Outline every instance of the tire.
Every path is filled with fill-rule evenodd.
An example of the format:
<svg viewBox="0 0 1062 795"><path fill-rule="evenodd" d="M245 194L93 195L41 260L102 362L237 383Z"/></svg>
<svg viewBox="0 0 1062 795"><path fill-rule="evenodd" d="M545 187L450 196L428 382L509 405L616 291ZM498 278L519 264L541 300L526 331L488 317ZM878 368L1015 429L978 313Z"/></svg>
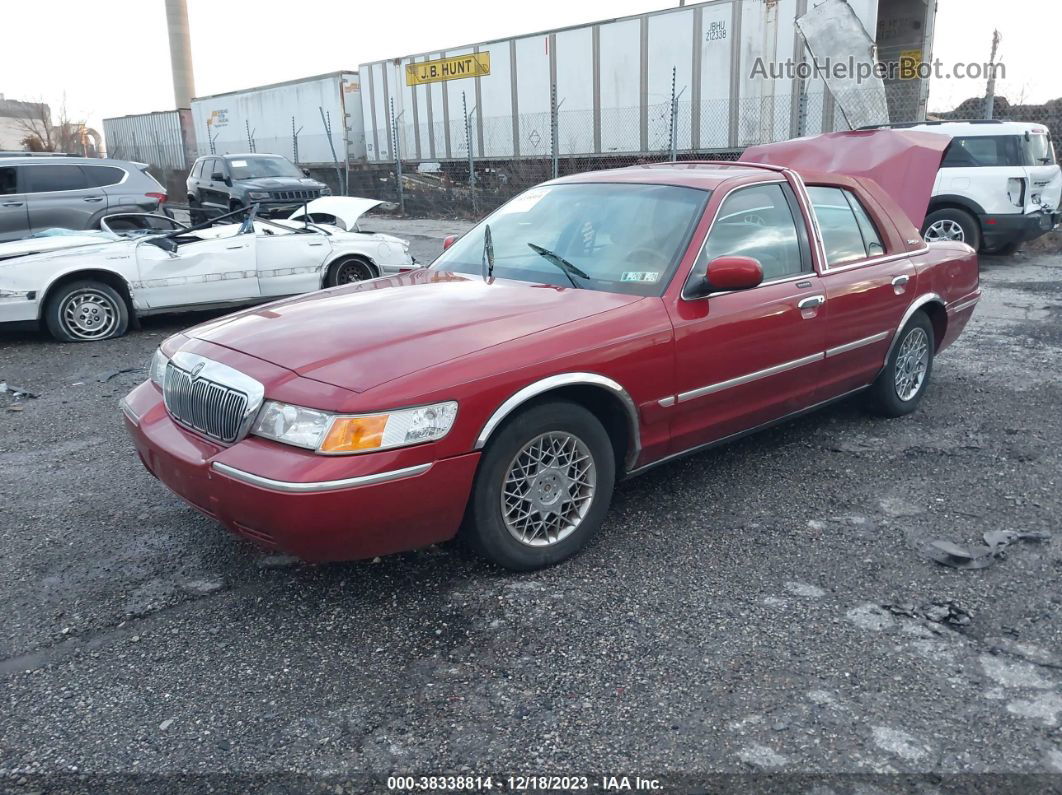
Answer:
<svg viewBox="0 0 1062 795"><path fill-rule="evenodd" d="M981 231L977 220L969 213L963 210L954 208L945 208L931 213L926 217L922 231L923 238L928 242L955 240L969 244L976 251L980 250L981 242Z"/></svg>
<svg viewBox="0 0 1062 795"><path fill-rule="evenodd" d="M935 342L933 326L927 314L918 310L900 332L886 365L870 389L868 396L869 408L876 414L886 417L899 417L913 412L921 402L931 377L934 359ZM910 362L916 355L914 371L905 366L905 361Z"/></svg>
<svg viewBox="0 0 1062 795"><path fill-rule="evenodd" d="M347 257L338 260L330 265L325 282L325 287L333 287L365 281L376 277L375 268L367 261L358 257Z"/></svg>
<svg viewBox="0 0 1062 795"><path fill-rule="evenodd" d="M586 409L571 402L555 401L532 406L505 423L492 438L479 464L460 539L483 557L513 571L531 571L556 564L579 551L602 525L611 501L616 475L616 461L611 441L603 425ZM565 494L576 499L563 500ZM589 461L584 470L578 466Z"/></svg>
<svg viewBox="0 0 1062 795"><path fill-rule="evenodd" d="M83 280L69 283L59 288L48 300L45 310L46 325L54 338L62 342L90 342L119 337L125 334L128 329L130 319L128 306L120 294L112 287L99 281Z"/></svg>

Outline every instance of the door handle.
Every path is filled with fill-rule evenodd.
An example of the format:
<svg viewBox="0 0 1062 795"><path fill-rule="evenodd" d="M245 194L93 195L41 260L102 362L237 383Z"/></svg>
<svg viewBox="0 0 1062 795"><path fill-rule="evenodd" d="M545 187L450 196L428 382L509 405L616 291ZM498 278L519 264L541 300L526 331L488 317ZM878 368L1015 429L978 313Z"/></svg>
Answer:
<svg viewBox="0 0 1062 795"><path fill-rule="evenodd" d="M103 197L84 197L82 201L87 202L95 203L103 201Z"/></svg>
<svg viewBox="0 0 1062 795"><path fill-rule="evenodd" d="M1 206L8 207L19 207L23 206L24 202L4 202Z"/></svg>
<svg viewBox="0 0 1062 795"><path fill-rule="evenodd" d="M229 250L234 250L246 248L245 247L244 245L235 245L233 246L227 246L226 249Z"/></svg>
<svg viewBox="0 0 1062 795"><path fill-rule="evenodd" d="M798 304L798 308L801 310L818 308L824 304L826 300L824 295L815 295L802 299Z"/></svg>
<svg viewBox="0 0 1062 795"><path fill-rule="evenodd" d="M892 286L897 287L906 285L909 281L910 277L907 275L900 275L892 279Z"/></svg>

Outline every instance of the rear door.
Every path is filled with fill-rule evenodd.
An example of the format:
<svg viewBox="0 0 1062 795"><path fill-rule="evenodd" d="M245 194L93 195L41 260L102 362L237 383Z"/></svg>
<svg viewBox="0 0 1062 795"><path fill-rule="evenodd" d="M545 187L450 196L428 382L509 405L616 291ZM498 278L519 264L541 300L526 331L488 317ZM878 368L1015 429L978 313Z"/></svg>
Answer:
<svg viewBox="0 0 1062 795"><path fill-rule="evenodd" d="M106 208L106 197L101 187L90 185L83 170L75 163L42 163L19 167L20 187L24 184L23 191L28 194L29 223L31 232L36 232L51 228L61 228L81 230L90 228L94 217Z"/></svg>
<svg viewBox="0 0 1062 795"><path fill-rule="evenodd" d="M7 241L21 239L29 234L28 196L18 191L17 166L0 166L0 241Z"/></svg>
<svg viewBox="0 0 1062 795"><path fill-rule="evenodd" d="M823 290L812 263L807 228L797 203L787 183L775 182L737 188L724 198L683 294L703 280L708 261L728 254L757 258L764 270L764 282L754 289L681 299L671 310L675 332L677 392L671 429L673 453L720 439L806 408L817 400L826 334Z"/></svg>
<svg viewBox="0 0 1062 795"><path fill-rule="evenodd" d="M883 366L890 342L916 293L916 273L907 251L898 251L899 240L889 221L870 199L846 188L830 186L807 186L817 220L825 252L825 269L822 276L826 297L827 334L823 378L823 400L870 384Z"/></svg>

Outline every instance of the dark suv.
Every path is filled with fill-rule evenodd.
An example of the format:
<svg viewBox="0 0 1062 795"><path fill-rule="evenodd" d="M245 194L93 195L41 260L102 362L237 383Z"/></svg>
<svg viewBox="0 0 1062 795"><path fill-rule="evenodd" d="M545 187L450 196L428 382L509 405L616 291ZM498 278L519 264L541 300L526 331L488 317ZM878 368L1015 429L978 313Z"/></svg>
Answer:
<svg viewBox="0 0 1062 795"><path fill-rule="evenodd" d="M279 214L292 212L305 202L332 193L326 185L313 179L284 157L277 155L249 153L204 156L197 159L193 165L187 181L188 201L194 221L257 203L262 205L262 214Z"/></svg>
<svg viewBox="0 0 1062 795"><path fill-rule="evenodd" d="M16 240L50 228L81 230L98 228L100 219L108 214L155 212L166 199L166 191L147 171L148 165L129 161L56 155L28 155L24 153L0 152L0 241Z"/></svg>

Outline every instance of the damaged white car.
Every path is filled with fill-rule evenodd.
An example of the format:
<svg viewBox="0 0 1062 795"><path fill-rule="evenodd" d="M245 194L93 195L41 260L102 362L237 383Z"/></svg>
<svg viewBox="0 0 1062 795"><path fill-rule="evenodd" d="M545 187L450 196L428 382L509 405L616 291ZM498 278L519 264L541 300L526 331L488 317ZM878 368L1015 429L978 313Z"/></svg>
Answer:
<svg viewBox="0 0 1062 795"><path fill-rule="evenodd" d="M64 234L59 229L48 235L0 244L0 323L43 323L59 341L96 341L123 335L134 317L158 313L249 304L401 272L417 267L406 241L383 233L361 232L357 220L381 201L350 197L323 197L310 202L286 220L256 219L254 206L190 227L161 214L121 214L104 218L101 231Z"/></svg>

